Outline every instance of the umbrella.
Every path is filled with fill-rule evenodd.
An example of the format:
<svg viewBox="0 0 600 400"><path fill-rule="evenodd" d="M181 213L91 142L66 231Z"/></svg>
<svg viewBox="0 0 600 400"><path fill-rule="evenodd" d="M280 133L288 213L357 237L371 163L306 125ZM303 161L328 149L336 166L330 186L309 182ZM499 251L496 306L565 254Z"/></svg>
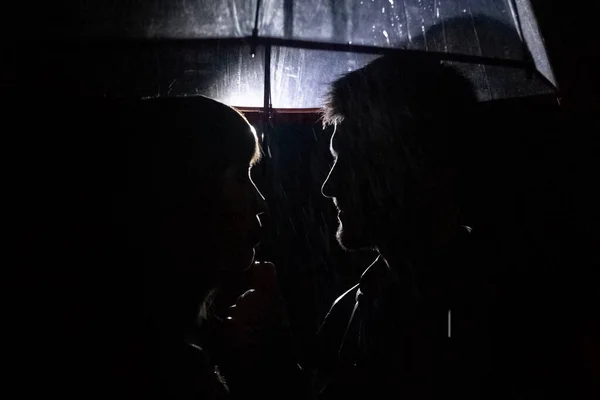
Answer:
<svg viewBox="0 0 600 400"><path fill-rule="evenodd" d="M432 58L455 64L474 84L479 100L484 101L553 93L556 85L540 33L529 0L353 0L233 0L221 1L202 0L150 1L81 1L69 14L70 24L61 24L50 18L44 24L43 46L47 51L40 57L45 64L50 60L69 65L78 90L87 94L120 97L150 97L206 95L234 106L288 108L316 108L321 106L328 84L342 74L361 67L383 54L395 53L410 57Z"/></svg>

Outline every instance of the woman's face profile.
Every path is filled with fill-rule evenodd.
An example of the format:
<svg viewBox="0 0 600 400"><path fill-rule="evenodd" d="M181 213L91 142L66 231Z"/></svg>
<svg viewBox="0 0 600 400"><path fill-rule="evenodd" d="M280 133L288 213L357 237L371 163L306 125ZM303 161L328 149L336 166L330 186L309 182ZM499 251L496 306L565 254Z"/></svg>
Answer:
<svg viewBox="0 0 600 400"><path fill-rule="evenodd" d="M242 270L250 266L254 259L254 249L260 241L260 232L261 226L258 215L264 211L264 198L252 179L251 174L252 165L245 165L231 166L223 172L219 190L220 210L219 220L216 222L218 235L223 246L221 250L223 263L219 267L224 270Z"/></svg>

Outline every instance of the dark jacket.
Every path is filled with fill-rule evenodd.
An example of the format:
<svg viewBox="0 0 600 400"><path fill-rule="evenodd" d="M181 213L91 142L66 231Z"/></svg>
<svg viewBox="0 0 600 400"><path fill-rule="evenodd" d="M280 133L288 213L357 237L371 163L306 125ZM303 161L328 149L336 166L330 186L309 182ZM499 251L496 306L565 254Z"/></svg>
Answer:
<svg viewBox="0 0 600 400"><path fill-rule="evenodd" d="M415 268L415 279L409 274L400 275L396 270L390 269L383 258L379 257L363 274L359 283L336 300L319 331L316 361L320 368L316 379L321 399L381 398L390 396L414 399L441 399L457 393L462 398L493 398L490 394L493 361L490 327L486 320L493 306L494 291L491 285L491 265L478 265L476 254L471 249L469 233L465 230L446 248L427 258L425 263Z"/></svg>

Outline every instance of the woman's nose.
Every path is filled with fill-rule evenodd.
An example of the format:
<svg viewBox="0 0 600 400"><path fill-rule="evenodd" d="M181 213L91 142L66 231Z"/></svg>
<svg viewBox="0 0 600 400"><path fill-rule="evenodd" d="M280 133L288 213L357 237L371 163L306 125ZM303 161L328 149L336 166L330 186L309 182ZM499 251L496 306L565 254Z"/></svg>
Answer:
<svg viewBox="0 0 600 400"><path fill-rule="evenodd" d="M266 199L259 189L256 184L253 180L250 174L249 173L249 178L251 185L252 195L254 199L254 205L256 212L257 215L265 212L266 210Z"/></svg>
<svg viewBox="0 0 600 400"><path fill-rule="evenodd" d="M260 212L256 214L256 217L261 228L264 228L266 224L266 212Z"/></svg>
<svg viewBox="0 0 600 400"><path fill-rule="evenodd" d="M257 214L262 213L266 211L266 199L258 188L253 184L253 193L255 201L255 206L257 210Z"/></svg>

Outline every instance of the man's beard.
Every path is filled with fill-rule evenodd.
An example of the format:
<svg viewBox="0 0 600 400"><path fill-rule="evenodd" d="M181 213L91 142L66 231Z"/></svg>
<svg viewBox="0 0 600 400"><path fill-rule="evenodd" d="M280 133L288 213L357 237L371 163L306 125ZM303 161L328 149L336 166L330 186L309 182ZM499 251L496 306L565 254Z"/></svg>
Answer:
<svg viewBox="0 0 600 400"><path fill-rule="evenodd" d="M341 248L347 251L353 251L357 250L370 249L374 248L376 244L373 241L373 237L370 233L372 229L362 222L350 220L345 217L343 222L339 218L336 234L337 241Z"/></svg>

